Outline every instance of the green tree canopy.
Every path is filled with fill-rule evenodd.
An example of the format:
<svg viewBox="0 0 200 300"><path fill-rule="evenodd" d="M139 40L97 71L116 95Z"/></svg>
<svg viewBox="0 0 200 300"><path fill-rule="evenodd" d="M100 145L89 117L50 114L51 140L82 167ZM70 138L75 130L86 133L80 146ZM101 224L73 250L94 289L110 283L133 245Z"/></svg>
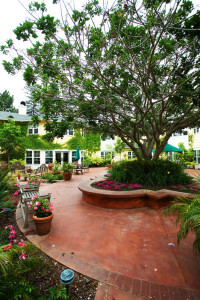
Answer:
<svg viewBox="0 0 200 300"><path fill-rule="evenodd" d="M73 137L66 143L68 148L72 150L75 150L78 146L80 150L87 150L88 154L91 155L95 152L100 150L101 142L100 134L94 134L90 132L85 133L85 137L83 137L80 131L81 130L76 130L74 137Z"/></svg>
<svg viewBox="0 0 200 300"><path fill-rule="evenodd" d="M6 90L2 93L0 93L0 111L4 111L15 112L15 113L19 111L13 106L14 96L11 96L9 92L9 91Z"/></svg>
<svg viewBox="0 0 200 300"><path fill-rule="evenodd" d="M38 92L37 96L41 104L41 109L46 119L56 120L60 118L65 122L71 122L75 126L113 135L118 135L135 153L138 158L151 159L154 145L155 151L153 159L157 159L172 134L196 123L199 119L200 107L200 11L195 11L191 0L153 0L129 1L119 0L108 7L100 7L98 0L91 0L80 10L70 11L69 5L63 0L65 12L63 22L56 20L47 13L45 4L33 3L28 5L33 21L26 21L18 26L14 31L16 38L25 42L32 39L32 46L27 49L25 54L19 54L14 58L12 63L4 61L4 67L11 75L25 65L24 78L28 85L36 87ZM11 39L0 49L5 53L14 48L14 43ZM58 127L54 134L59 134ZM56 7L58 1L53 1ZM54 128L47 128L53 132Z"/></svg>
<svg viewBox="0 0 200 300"><path fill-rule="evenodd" d="M2 128L0 128L0 143L1 151L5 151L7 153L8 157L8 165L10 162L10 155L11 151L16 149L19 148L21 147L19 146L23 143L24 137L24 135L22 134L20 126L16 125L15 126L15 121L14 121L10 119L7 120L9 121L4 123Z"/></svg>
<svg viewBox="0 0 200 300"><path fill-rule="evenodd" d="M115 152L120 154L120 161L121 159L121 154L124 149L126 145L121 139L117 138L117 139L114 146L116 146L114 148Z"/></svg>
<svg viewBox="0 0 200 300"><path fill-rule="evenodd" d="M31 116L37 115L40 114L40 104L39 100L37 96L37 89L36 91L33 87L28 89L28 101L26 101L27 110L27 114Z"/></svg>

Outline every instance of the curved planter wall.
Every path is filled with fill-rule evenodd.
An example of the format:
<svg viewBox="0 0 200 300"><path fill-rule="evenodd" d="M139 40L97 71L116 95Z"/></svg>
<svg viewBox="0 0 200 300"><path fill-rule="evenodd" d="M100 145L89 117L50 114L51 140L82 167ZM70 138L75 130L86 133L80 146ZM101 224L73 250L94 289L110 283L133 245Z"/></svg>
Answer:
<svg viewBox="0 0 200 300"><path fill-rule="evenodd" d="M158 209L165 207L177 196L184 196L188 195L191 199L191 195L184 193L168 190L162 189L164 190L155 191L143 189L139 190L131 191L110 191L92 188L91 185L92 183L99 180L93 180L81 183L78 188L82 193L82 199L86 202L90 204L95 206L104 208L121 209L139 208L144 207L149 207L157 210Z"/></svg>

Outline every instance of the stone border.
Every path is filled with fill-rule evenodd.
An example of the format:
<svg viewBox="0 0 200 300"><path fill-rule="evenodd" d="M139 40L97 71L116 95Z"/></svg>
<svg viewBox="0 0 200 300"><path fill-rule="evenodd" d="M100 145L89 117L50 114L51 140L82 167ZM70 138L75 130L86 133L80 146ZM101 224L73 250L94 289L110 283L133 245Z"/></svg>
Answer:
<svg viewBox="0 0 200 300"><path fill-rule="evenodd" d="M91 184L97 181L103 180L103 178L97 178L81 183L78 187L82 194L82 199L86 202L90 204L95 206L104 208L121 209L128 209L135 208L148 207L156 210L165 207L173 200L177 197L186 197L191 198L196 197L186 193L178 192L170 190L164 189L156 191L151 190L143 189L132 191L111 191L98 189L91 187Z"/></svg>

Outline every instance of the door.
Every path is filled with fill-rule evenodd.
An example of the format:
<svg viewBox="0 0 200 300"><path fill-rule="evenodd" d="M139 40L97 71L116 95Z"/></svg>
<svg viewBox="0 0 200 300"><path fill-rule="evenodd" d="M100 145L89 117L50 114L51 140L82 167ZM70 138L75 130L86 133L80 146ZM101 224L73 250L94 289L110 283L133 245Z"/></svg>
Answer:
<svg viewBox="0 0 200 300"><path fill-rule="evenodd" d="M61 152L56 152L55 154L55 158L58 163L61 163Z"/></svg>
<svg viewBox="0 0 200 300"><path fill-rule="evenodd" d="M63 162L69 162L69 152L64 152L63 155Z"/></svg>

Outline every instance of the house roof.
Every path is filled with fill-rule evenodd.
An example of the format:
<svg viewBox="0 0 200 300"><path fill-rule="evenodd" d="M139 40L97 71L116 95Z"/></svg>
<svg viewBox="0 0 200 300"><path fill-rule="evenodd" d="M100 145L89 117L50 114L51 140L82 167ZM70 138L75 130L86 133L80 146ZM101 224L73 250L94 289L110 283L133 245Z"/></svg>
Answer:
<svg viewBox="0 0 200 300"><path fill-rule="evenodd" d="M23 115L16 113L1 111L0 112L0 121L3 120L4 120L4 121L8 119L8 117L13 120L17 122L30 122L31 120L31 116L27 115Z"/></svg>

